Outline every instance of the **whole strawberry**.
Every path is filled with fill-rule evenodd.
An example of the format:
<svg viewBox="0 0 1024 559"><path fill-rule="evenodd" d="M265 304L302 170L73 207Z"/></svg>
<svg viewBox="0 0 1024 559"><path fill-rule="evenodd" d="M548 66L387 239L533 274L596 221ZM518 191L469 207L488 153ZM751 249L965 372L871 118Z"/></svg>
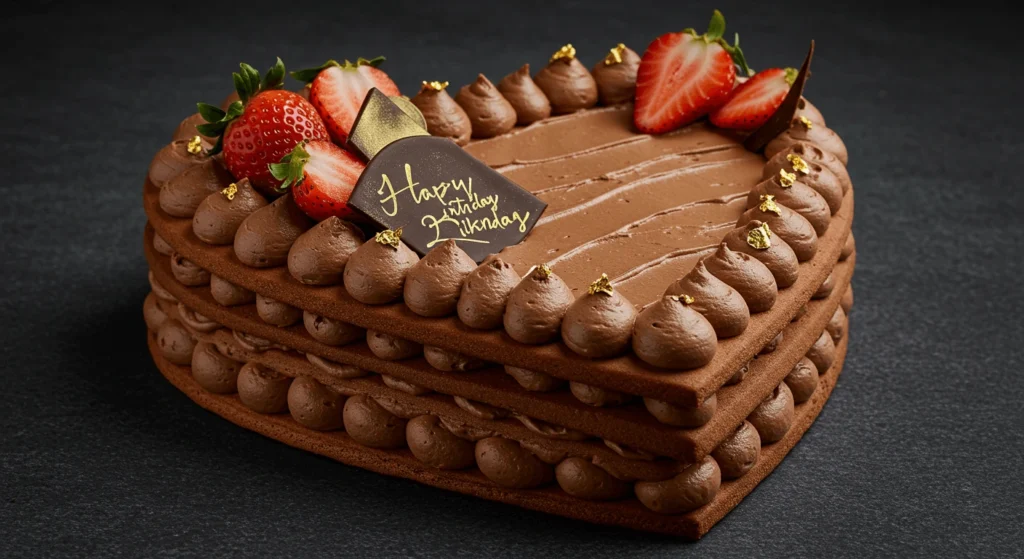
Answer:
<svg viewBox="0 0 1024 559"><path fill-rule="evenodd" d="M273 194L281 182L272 175L268 165L278 162L301 142L309 140L325 140L329 138L326 127L314 107L300 95L282 89L285 73L284 63L279 59L263 78L251 65L241 63L239 72L232 74L239 99L229 105L226 111L210 104L198 103L199 112L208 123L196 127L201 134L219 138L211 154L223 150L226 167L236 179L248 178L253 186L264 193Z"/></svg>
<svg viewBox="0 0 1024 559"><path fill-rule="evenodd" d="M706 33L699 36L693 28L660 36L649 45L642 58L638 69L633 122L639 131L651 134L665 133L701 118L724 103L733 89L736 77L736 66L750 75L737 36L734 45L729 45L723 38L725 30L725 18L715 9Z"/></svg>
<svg viewBox="0 0 1024 559"><path fill-rule="evenodd" d="M370 89L375 87L387 96L400 96L399 89L384 71L377 67L385 60L382 56L372 59L359 58L355 63L345 60L342 64L332 59L318 67L292 72L291 77L310 84L309 99L323 119L334 141L340 145L344 145L365 98Z"/></svg>

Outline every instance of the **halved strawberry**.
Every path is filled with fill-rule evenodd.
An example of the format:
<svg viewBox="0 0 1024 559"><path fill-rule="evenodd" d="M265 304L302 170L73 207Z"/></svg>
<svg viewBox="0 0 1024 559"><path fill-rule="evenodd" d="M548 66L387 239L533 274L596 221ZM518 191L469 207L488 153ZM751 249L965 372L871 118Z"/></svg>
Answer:
<svg viewBox="0 0 1024 559"><path fill-rule="evenodd" d="M713 111L709 117L712 124L721 128L751 130L759 128L772 116L782 103L797 76L797 70L793 68L771 68L759 72L747 81L735 88L724 105Z"/></svg>
<svg viewBox="0 0 1024 559"><path fill-rule="evenodd" d="M356 183L365 168L365 164L352 154L326 140L316 140L299 144L278 163L269 165L269 170L276 179L283 181L278 190L282 191L291 188L294 201L307 215L318 221L334 216L349 220L363 221L362 215L347 204Z"/></svg>
<svg viewBox="0 0 1024 559"><path fill-rule="evenodd" d="M662 35L649 45L642 58L638 71L634 115L634 123L641 132L653 134L664 133L699 119L725 102L734 85L737 65L746 73L751 73L745 62L737 33L734 45L729 45L722 37L725 30L725 19L719 11L715 9L706 34L699 35L692 29Z"/></svg>
<svg viewBox="0 0 1024 559"><path fill-rule="evenodd" d="M360 58L354 63L346 60L342 64L334 60L329 60L319 67L290 73L295 79L311 84L309 99L324 120L332 138L339 144L344 145L365 97L371 88L375 87L388 96L400 95L399 89L385 72L376 67L384 61L384 57L378 57L371 60Z"/></svg>

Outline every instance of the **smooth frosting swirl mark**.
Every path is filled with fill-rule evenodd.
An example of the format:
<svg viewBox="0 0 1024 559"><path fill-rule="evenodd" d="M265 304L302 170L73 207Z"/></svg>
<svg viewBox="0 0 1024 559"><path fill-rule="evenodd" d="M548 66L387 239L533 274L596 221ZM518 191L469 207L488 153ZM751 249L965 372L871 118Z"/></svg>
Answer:
<svg viewBox="0 0 1024 559"><path fill-rule="evenodd" d="M762 263L750 255L732 250L724 241L715 252L701 261L710 273L734 289L743 297L751 314L767 311L774 306L777 296L777 283L771 271Z"/></svg>
<svg viewBox="0 0 1024 559"><path fill-rule="evenodd" d="M315 223L295 204L291 195L285 195L266 206L257 210L244 219L237 231L234 240L234 251L239 260L248 267L265 268L284 265L287 261L288 252L295 240Z"/></svg>
<svg viewBox="0 0 1024 559"><path fill-rule="evenodd" d="M184 218L193 216L204 199L212 193L220 191L230 182L231 178L227 171L218 163L210 157L201 163L189 166L176 176L167 181L159 193L159 203L162 210L171 216Z"/></svg>
<svg viewBox="0 0 1024 559"><path fill-rule="evenodd" d="M407 307L418 315L428 317L440 317L455 314L465 278L476 268L476 263L457 245L456 241L449 239L431 249L426 255L409 269L404 286L404 299Z"/></svg>
<svg viewBox="0 0 1024 559"><path fill-rule="evenodd" d="M396 247L372 239L364 243L349 256L343 273L345 290L355 299L366 304L376 305L394 302L402 297L406 276L411 268L419 261L419 257L404 242L398 241Z"/></svg>
<svg viewBox="0 0 1024 559"><path fill-rule="evenodd" d="M421 112L427 124L427 129L431 135L450 138L458 145L462 146L468 143L472 134L472 125L466 111L446 92L447 82L425 82L419 93L410 100Z"/></svg>
<svg viewBox="0 0 1024 559"><path fill-rule="evenodd" d="M564 47L556 53L547 66L540 70L534 78L535 83L544 93L550 102L554 114L565 114L593 107L598 101L598 88L594 78L575 56L575 49L568 50ZM558 56L564 51L564 55Z"/></svg>
<svg viewBox="0 0 1024 559"><path fill-rule="evenodd" d="M684 370L700 367L711 361L717 349L717 338L713 327L707 319L679 297L665 296L642 310L636 318L632 341L633 350L640 359L653 366L667 369Z"/></svg>
<svg viewBox="0 0 1024 559"><path fill-rule="evenodd" d="M521 279L512 266L502 260L496 255L490 255L468 275L463 283L457 306L458 318L470 328L489 330L501 327L508 297Z"/></svg>
<svg viewBox="0 0 1024 559"><path fill-rule="evenodd" d="M695 300L689 305L705 317L714 329L718 338L727 338L737 336L745 330L749 322L750 312L741 294L708 271L702 260L685 276L668 287L664 295L689 295Z"/></svg>
<svg viewBox="0 0 1024 559"><path fill-rule="evenodd" d="M591 73L597 85L601 105L612 105L632 101L635 94L637 73L641 59L638 54L624 45L620 44L611 50L606 57L592 68Z"/></svg>
<svg viewBox="0 0 1024 559"><path fill-rule="evenodd" d="M587 293L575 300L566 313L561 326L562 339L571 350L581 355L595 359L608 358L624 353L629 347L633 324L637 313L634 305L619 292L615 290L603 273L601 279L593 283Z"/></svg>
<svg viewBox="0 0 1024 559"><path fill-rule="evenodd" d="M532 123L549 117L553 109L547 97L530 76L530 69L529 64L524 64L520 69L504 77L498 84L498 89L516 111L518 125L528 125Z"/></svg>
<svg viewBox="0 0 1024 559"><path fill-rule="evenodd" d="M507 132L515 126L517 118L516 112L512 105L505 99L494 85L483 74L479 74L477 80L471 84L462 87L454 99L464 110L468 116L472 126L472 137L477 138L490 138Z"/></svg>
<svg viewBox="0 0 1024 559"><path fill-rule="evenodd" d="M297 238L289 251L287 262L289 273L298 281L306 285L334 285L342 282L344 270L349 258L365 241L363 233L358 227L335 216L331 216L311 228Z"/></svg>
<svg viewBox="0 0 1024 559"><path fill-rule="evenodd" d="M224 190L207 195L198 206L193 217L192 229L197 238L209 244L218 245L232 244L236 234L243 221L252 213L268 204L267 200L259 193L253 189L247 178L230 185Z"/></svg>
<svg viewBox="0 0 1024 559"><path fill-rule="evenodd" d="M770 229L775 236L784 240L791 248L800 262L809 261L816 253L818 242L818 237L813 227L808 220L798 213L783 205L772 202L772 211L766 211L764 202L759 206L748 209L738 220L737 226L743 226L755 220L761 221L769 225ZM775 196L770 195L761 195L762 199Z"/></svg>
<svg viewBox="0 0 1024 559"><path fill-rule="evenodd" d="M545 265L540 265L519 282L509 295L503 321L506 331L514 340L528 344L541 344L551 342L558 337L563 317L574 299L569 287Z"/></svg>
<svg viewBox="0 0 1024 559"><path fill-rule="evenodd" d="M724 237L723 242L732 250L748 254L759 260L767 267L774 277L778 288L786 288L796 282L799 272L799 264L796 255L786 242L776 235L770 238L771 242L764 245L751 243L749 238L757 236L753 233L766 231L764 222L757 220L752 220L732 230Z"/></svg>

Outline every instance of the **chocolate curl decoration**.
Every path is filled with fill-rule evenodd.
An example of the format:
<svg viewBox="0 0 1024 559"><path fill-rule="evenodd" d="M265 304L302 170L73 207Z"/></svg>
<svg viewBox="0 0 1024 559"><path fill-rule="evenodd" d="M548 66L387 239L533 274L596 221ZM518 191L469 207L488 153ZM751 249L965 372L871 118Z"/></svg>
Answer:
<svg viewBox="0 0 1024 559"><path fill-rule="evenodd" d="M806 81L810 74L810 66L813 56L815 42L812 40L806 57L796 78L783 102L767 122L755 131L745 140L744 145L749 151L760 152L774 138L790 127L791 122L796 114Z"/></svg>

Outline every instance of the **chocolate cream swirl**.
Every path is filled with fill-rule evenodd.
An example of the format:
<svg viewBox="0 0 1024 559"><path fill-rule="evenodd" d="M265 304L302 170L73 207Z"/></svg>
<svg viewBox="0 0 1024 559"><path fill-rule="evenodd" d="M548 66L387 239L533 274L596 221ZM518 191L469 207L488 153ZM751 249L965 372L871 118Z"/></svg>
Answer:
<svg viewBox="0 0 1024 559"><path fill-rule="evenodd" d="M637 53L624 45L620 44L610 50L608 55L592 68L591 73L597 85L600 102L604 105L612 105L632 101L635 94L637 74L641 59Z"/></svg>
<svg viewBox="0 0 1024 559"><path fill-rule="evenodd" d="M148 172L148 177L151 183L158 188L162 187L172 178L180 174L189 167L201 164L210 159L207 151L213 147L210 143L205 142L200 137L200 143L196 144L191 140L176 140L159 150L152 160Z"/></svg>
<svg viewBox="0 0 1024 559"><path fill-rule="evenodd" d="M770 159L779 152L784 150L794 143L803 141L814 144L834 155L844 165L848 164L848 154L846 146L838 134L823 124L815 123L806 118L797 117L792 120L790 127L775 138L765 147L765 156Z"/></svg>
<svg viewBox="0 0 1024 559"><path fill-rule="evenodd" d="M569 44L554 55L547 66L540 70L533 79L549 100L554 114L562 114L574 112L592 107L598 102L598 88L594 78L586 68L575 56L575 50Z"/></svg>
<svg viewBox="0 0 1024 559"><path fill-rule="evenodd" d="M162 210L171 216L183 218L192 217L203 200L212 193L218 192L230 183L231 178L228 172L217 162L211 158L197 165L190 166L174 177L167 181L159 193L159 204Z"/></svg>
<svg viewBox="0 0 1024 559"><path fill-rule="evenodd" d="M306 285L335 285L342 282L343 273L350 256L366 241L363 232L356 226L335 216L331 216L311 228L297 238L289 251L287 261L289 273L298 281Z"/></svg>
<svg viewBox="0 0 1024 559"><path fill-rule="evenodd" d="M700 367L711 361L717 349L717 339L713 326L704 316L689 306L688 299L672 296L665 296L641 311L636 318L633 332L632 343L633 350L640 359L653 366L666 369L683 370Z"/></svg>
<svg viewBox="0 0 1024 559"><path fill-rule="evenodd" d="M788 158L792 155L799 157L807 163L820 165L828 169L838 180L842 188L843 195L851 188L852 183L846 166L833 154L812 143L800 141L792 144L772 156L765 166L764 177L767 178L773 175L778 175L778 170L788 163L791 167L792 161Z"/></svg>
<svg viewBox="0 0 1024 559"><path fill-rule="evenodd" d="M489 330L501 327L508 297L521 279L512 266L495 255L489 256L467 276L463 284L457 307L459 319L470 328Z"/></svg>
<svg viewBox="0 0 1024 559"><path fill-rule="evenodd" d="M239 260L248 267L265 268L284 265L287 261L288 251L296 239L312 226L313 222L295 203L291 195L285 195L266 206L257 210L244 219L237 231L234 240L234 251Z"/></svg>
<svg viewBox="0 0 1024 559"><path fill-rule="evenodd" d="M575 353L594 359L608 358L624 353L629 347L634 322L637 312L633 304L623 295L608 283L606 289L602 290L593 288L573 302L566 313L561 326L562 340Z"/></svg>
<svg viewBox="0 0 1024 559"><path fill-rule="evenodd" d="M464 110L468 116L472 126L472 138L490 138L507 132L515 126L517 119L516 111L510 103L505 99L494 85L483 74L479 74L477 80L471 84L462 87L454 99Z"/></svg>
<svg viewBox="0 0 1024 559"><path fill-rule="evenodd" d="M410 101L421 111L427 125L427 130L434 136L450 138L458 145L462 146L468 143L472 134L472 125L469 117L464 109L452 99L446 90L447 82L424 82L423 87Z"/></svg>
<svg viewBox="0 0 1024 559"><path fill-rule="evenodd" d="M541 344L550 342L558 337L563 317L574 299L573 295L569 287L545 265L539 265L524 278L519 283L510 293L503 320L506 332L515 340L527 344Z"/></svg>
<svg viewBox="0 0 1024 559"><path fill-rule="evenodd" d="M767 267L774 277L778 288L782 289L792 285L796 282L799 272L799 265L798 260L792 248L779 236L771 232L770 227L765 227L764 222L753 220L732 230L724 237L723 241L732 250L748 254L759 260ZM752 241L752 235L762 234L768 232L764 245Z"/></svg>
<svg viewBox="0 0 1024 559"><path fill-rule="evenodd" d="M691 271L668 287L664 294L679 296L687 295L694 298L691 307L703 315L711 324L719 338L727 338L737 336L745 330L749 322L750 312L743 298L738 291L710 273L703 262L699 262Z"/></svg>
<svg viewBox="0 0 1024 559"><path fill-rule="evenodd" d="M531 77L529 64L524 64L520 69L504 77L498 84L498 89L516 111L518 125L528 125L532 123L549 117L553 109L547 97Z"/></svg>
<svg viewBox="0 0 1024 559"><path fill-rule="evenodd" d="M350 255L344 270L344 285L347 292L355 299L366 304L376 305L394 302L402 297L405 280L409 270L419 261L419 257L403 242L399 240L393 245L378 239L383 239L379 233L376 237L365 242Z"/></svg>
<svg viewBox="0 0 1024 559"><path fill-rule="evenodd" d="M710 273L737 291L743 298L751 314L767 311L774 306L777 296L777 284L770 270L760 261L745 253L733 251L724 241L713 254L703 259L702 263Z"/></svg>
<svg viewBox="0 0 1024 559"><path fill-rule="evenodd" d="M768 224L773 235L782 239L790 246L800 263L811 259L816 254L818 243L818 237L813 227L807 219L784 205L774 203L774 196L770 199L763 195L761 204L747 210L738 220L737 226L744 226L752 221L757 220Z"/></svg>
<svg viewBox="0 0 1024 559"><path fill-rule="evenodd" d="M242 179L217 192L207 195L195 210L192 226L194 234L201 240L209 244L218 245L232 244L236 234L243 221L252 213L268 204L267 200L259 193L253 189L248 179Z"/></svg>
<svg viewBox="0 0 1024 559"><path fill-rule="evenodd" d="M812 226L819 237L827 231L831 218L831 211L826 201L818 192L799 181L799 177L787 176L778 173L759 183L749 191L746 205L748 209L760 206L763 201L761 196L772 195L776 203L788 207L803 216Z"/></svg>
<svg viewBox="0 0 1024 559"><path fill-rule="evenodd" d="M409 269L404 286L404 298L406 306L416 314L426 317L442 317L455 313L465 279L476 267L475 262L457 245L456 241L449 239L432 249Z"/></svg>
<svg viewBox="0 0 1024 559"><path fill-rule="evenodd" d="M772 157L764 167L763 178L767 179L774 175L780 175L780 171L791 173L802 183L812 188L824 198L833 215L840 209L843 200L844 190L839 178L827 167L821 163L805 160L801 157L790 152L790 147Z"/></svg>

